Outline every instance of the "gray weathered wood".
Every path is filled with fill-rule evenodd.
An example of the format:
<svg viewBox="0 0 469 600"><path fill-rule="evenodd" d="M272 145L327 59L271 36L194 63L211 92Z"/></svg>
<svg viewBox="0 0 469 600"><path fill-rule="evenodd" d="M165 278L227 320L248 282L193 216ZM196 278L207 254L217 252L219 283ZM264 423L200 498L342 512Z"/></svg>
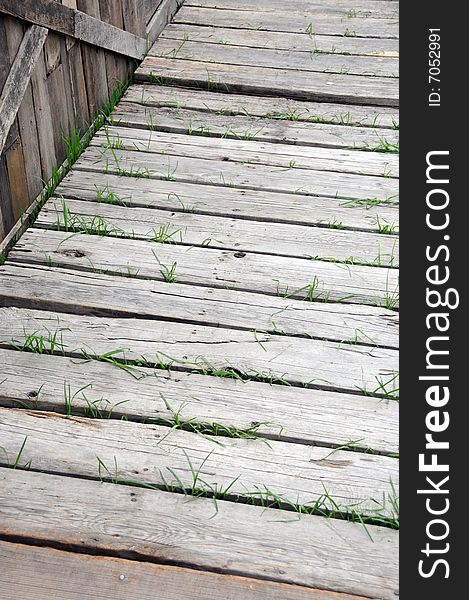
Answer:
<svg viewBox="0 0 469 600"><path fill-rule="evenodd" d="M173 18L182 3L181 0L161 0L159 3L155 11L146 26L146 34L150 42L154 42L158 37L167 25Z"/></svg>
<svg viewBox="0 0 469 600"><path fill-rule="evenodd" d="M359 75L353 76L334 73L316 73L313 78L307 71L296 71L293 77L291 69L271 69L263 67L249 67L216 63L200 63L189 60L180 60L147 56L136 72L136 78L141 81L167 82L185 87L198 87L209 90L262 95L278 95L290 98L327 101L346 102L352 104L373 104L379 106L398 106L398 80L393 78L371 77Z"/></svg>
<svg viewBox="0 0 469 600"><path fill-rule="evenodd" d="M94 361L81 361L65 357L34 354L0 349L3 379L0 385L0 402L2 406L66 413L64 390L71 390L73 414L82 414L88 406L87 401L104 415L111 411L114 419L126 418L142 420L157 419L174 420L174 414L171 410L178 411L181 420L249 430L254 422L260 424L255 432L256 436L312 445L343 446L355 440L354 447L384 453L398 453L398 404L394 401L343 393L268 385L256 382L245 382L181 372L175 374L143 368L134 371L134 376L106 363ZM75 393L83 388L83 393Z"/></svg>
<svg viewBox="0 0 469 600"><path fill-rule="evenodd" d="M184 0L185 6L193 6L207 8L234 9L238 11L250 11L254 9L258 12L270 12L304 13L310 11L313 15L317 12L324 14L336 14L352 19L354 14L362 18L396 18L399 13L399 2L384 2L380 0L341 0L335 0L331 2L325 2L318 0L288 0L287 4L282 0Z"/></svg>
<svg viewBox="0 0 469 600"><path fill-rule="evenodd" d="M311 53L258 48L254 55L251 48L221 44L198 42L192 42L190 38L186 40L159 39L150 50L150 56L198 61L208 63L208 69L211 63L224 63L228 64L288 69L310 72L335 73L381 77L397 77L399 72L399 59L386 57L371 57L342 55L338 54Z"/></svg>
<svg viewBox="0 0 469 600"><path fill-rule="evenodd" d="M311 33L318 35L329 35L357 37L388 38L398 38L399 30L399 21L395 18L377 19L373 18L351 17L322 13L316 10L306 11L302 13L283 12L273 13L258 11L254 8L250 11L240 11L236 9L217 9L194 7L187 5L182 7L175 17L175 23L198 25L209 25L219 27L229 27L239 29L250 29L280 32L291 32L308 36L310 23L312 27Z"/></svg>
<svg viewBox="0 0 469 600"><path fill-rule="evenodd" d="M266 119L289 119L301 122L320 122L343 125L359 125L364 127L389 128L395 128L399 126L399 116L397 111L391 108L320 102L305 102L283 98L255 97L247 95L226 94L147 84L133 84L124 95L124 101L143 104L148 106L167 107L197 110L206 113L216 113L234 116L238 115L262 117Z"/></svg>
<svg viewBox="0 0 469 600"><path fill-rule="evenodd" d="M362 38L320 35L299 35L295 33L287 33L275 31L260 31L252 29L238 29L227 27L215 27L196 25L171 23L162 34L161 38L182 39L185 32L193 40L219 44L224 43L231 45L246 46L253 48L269 48L283 50L309 52L319 51L329 53L338 53L358 55L375 55L393 57L399 57L399 42L395 39L373 38Z"/></svg>
<svg viewBox="0 0 469 600"><path fill-rule="evenodd" d="M19 18L105 49L137 59L143 58L146 48L145 39L138 37L84 13L68 7L52 0L23 0L19 3L15 0L0 0L0 12Z"/></svg>
<svg viewBox="0 0 469 600"><path fill-rule="evenodd" d="M17 112L17 122L22 143L22 147L26 168L25 176L28 189L28 197L22 198L21 202L17 205L17 209L22 210L26 209L28 205L28 198L36 196L43 188L40 175L41 169L35 109L33 101L32 89L27 73L22 73L26 77L27 85ZM13 63L18 54L25 37L23 24L15 19L7 18L6 34L10 58L9 64ZM34 55L25 57L22 68L27 71L31 68L35 68L36 64L41 61L36 52L42 52L43 40L34 40L40 46L38 51L30 47L28 53ZM17 86L17 91L21 94L23 82ZM25 64L26 61L32 61L32 66ZM0 142L0 154L1 152L1 140Z"/></svg>
<svg viewBox="0 0 469 600"><path fill-rule="evenodd" d="M137 150L162 154L228 161L237 163L260 164L272 166L279 166L287 170L295 168L320 170L390 177L397 177L399 173L399 157L395 154L376 152L361 153L354 150L336 149L313 146L296 145L227 138L219 138L215 141L208 136L198 135L177 134L137 128L108 126L105 131L98 132L91 141L91 145L105 147L116 144L120 149Z"/></svg>
<svg viewBox="0 0 469 600"><path fill-rule="evenodd" d="M112 192L126 206L156 208L169 211L189 210L195 214L222 215L264 222L288 223L304 225L326 225L330 223L342 223L344 228L368 231L378 231L378 223L388 223L399 227L399 212L396 206L387 204L355 206L347 200L314 196L295 195L253 190L248 191L234 188L224 188L221 196L217 186L205 186L202 190L198 184L178 183L162 180L156 185L154 180L140 178L137 185L134 179L110 174L102 174L97 184L94 172L73 170L61 183L56 192L66 198L73 198L97 202L99 192L106 198L107 193Z"/></svg>
<svg viewBox="0 0 469 600"><path fill-rule="evenodd" d="M40 55L48 32L46 29L34 25L28 28L20 45L16 56L13 62L7 79L3 87L0 99L0 155L2 152L10 129L16 117L30 81L31 74Z"/></svg>
<svg viewBox="0 0 469 600"><path fill-rule="evenodd" d="M113 419L91 419L80 417L67 417L53 413L39 413L32 411L0 408L0 433L2 441L1 466L12 464L23 441L27 437L21 459L35 470L91 478L117 478L121 480L153 485L162 488L191 489L192 485L207 491L229 489L229 496L245 498L260 498L278 495L283 501L313 506L315 502L323 498L325 486L332 499L324 498L322 506L326 509L348 512L354 509L364 515L394 516L390 500L398 491L398 461L391 457L347 451L338 449L331 454L330 449L271 440L203 436L199 434L156 425L117 421ZM191 466L198 471L198 483L193 481ZM77 453L77 440L81 449Z"/></svg>
<svg viewBox="0 0 469 600"><path fill-rule="evenodd" d="M398 533L390 529L367 526L371 539L361 525L306 515L292 517L284 512L218 501L218 513L210 499L189 499L183 496L154 490L127 487L23 471L4 469L1 473L1 489L2 516L0 528L2 534L14 532L18 536L94 549L100 554L111 552L135 558L191 566L201 569L324 588L392 600L397 596L398 566Z"/></svg>
<svg viewBox="0 0 469 600"><path fill-rule="evenodd" d="M115 351L115 358L137 361L143 357L150 364L171 364L177 369L189 371L234 369L248 377L263 377L267 380L283 380L288 383L321 389L374 394L381 397L398 389L398 355L397 350L275 335L254 331L242 331L183 323L64 314L57 314L29 309L1 308L0 339L7 346L22 346L31 334L41 335L47 338L57 332L58 343L55 351L80 356L87 353L97 357Z"/></svg>
<svg viewBox="0 0 469 600"><path fill-rule="evenodd" d="M400 133L396 130L324 123L304 122L297 122L286 119L268 119L242 114L234 115L216 114L174 107L159 108L147 107L133 103L122 102L114 113L115 122L121 126L139 127L158 131L214 137L252 141L259 141L339 149L362 149L371 150L382 147L384 143L397 145Z"/></svg>
<svg viewBox="0 0 469 600"><path fill-rule="evenodd" d="M177 282L246 291L304 299L312 297L316 300L385 305L390 302L395 308L398 304L399 286L397 270L393 269L335 263L221 250L209 248L191 248L136 240L75 234L37 229L29 229L9 254L9 259L18 262L46 264L50 263L59 267L99 271L131 277L163 280L164 267L170 269L175 262L174 273Z"/></svg>
<svg viewBox="0 0 469 600"><path fill-rule="evenodd" d="M0 269L0 305L42 309L51 311L108 316L125 316L178 321L239 329L265 331L272 333L281 332L288 335L297 335L340 342L350 342L398 348L398 313L384 308L336 303L308 302L234 291L181 284L171 285L162 282L116 277L90 272L66 270L44 266L15 265L9 262Z"/></svg>
<svg viewBox="0 0 469 600"><path fill-rule="evenodd" d="M228 187L250 190L261 190L294 194L298 193L315 196L320 195L335 198L366 200L372 198L385 202L397 202L399 188L397 180L390 178L313 170L278 167L181 156L161 155L143 152L90 146L85 151L75 165L75 169L108 173L133 175L139 178L147 178L216 186L221 190Z"/></svg>
<svg viewBox="0 0 469 600"><path fill-rule="evenodd" d="M25 600L122 600L155 600L155 590L167 600L180 600L184 598L195 600L213 600L221 594L233 600L288 600L366 600L361 597L298 586L229 575L198 571L193 569L100 556L96 556L12 543L1 541L0 546L0 561L3 567L0 573L0 585L13 596Z"/></svg>
<svg viewBox="0 0 469 600"><path fill-rule="evenodd" d="M184 212L169 212L156 209L131 208L99 203L59 198L52 198L45 204L34 226L67 231L99 231L99 225L104 220L108 229L108 235L160 241L165 243L214 248L300 258L320 257L336 261L345 261L352 256L355 264L374 264L381 266L397 267L399 263L399 242L397 236L322 227L314 228L288 224L263 223L224 217L215 217Z"/></svg>

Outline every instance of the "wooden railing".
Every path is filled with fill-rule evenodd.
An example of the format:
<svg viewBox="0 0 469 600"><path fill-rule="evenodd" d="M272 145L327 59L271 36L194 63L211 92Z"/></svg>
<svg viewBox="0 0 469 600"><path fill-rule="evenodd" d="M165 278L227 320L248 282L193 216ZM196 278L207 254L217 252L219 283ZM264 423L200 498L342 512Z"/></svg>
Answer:
<svg viewBox="0 0 469 600"><path fill-rule="evenodd" d="M181 4L181 0L0 0L0 241L4 238L41 191L44 182L50 178L55 166L60 165L66 156L65 139L73 129L85 133L96 114L106 102L116 87L136 65Z"/></svg>

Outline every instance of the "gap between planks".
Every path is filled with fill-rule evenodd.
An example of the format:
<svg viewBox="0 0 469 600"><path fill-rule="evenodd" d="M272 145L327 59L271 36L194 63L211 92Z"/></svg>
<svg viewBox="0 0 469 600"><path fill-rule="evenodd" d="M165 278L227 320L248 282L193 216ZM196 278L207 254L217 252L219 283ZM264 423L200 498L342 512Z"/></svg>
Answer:
<svg viewBox="0 0 469 600"><path fill-rule="evenodd" d="M293 443L333 448L348 447L352 450L394 455L398 454L398 404L394 401L334 392L277 386L180 372L174 373L141 367L129 373L108 363L91 360L81 361L62 356L55 356L0 349L3 380L0 384L0 404L7 407L67 413L66 394L70 396L72 414L79 415L89 414L89 405L104 417L145 422L165 420L171 428L176 413L188 430L199 424L211 426L223 436L229 428L251 432L253 436Z"/></svg>
<svg viewBox="0 0 469 600"><path fill-rule="evenodd" d="M378 77L397 78L399 74L399 60L391 57L348 55L334 53L328 54L320 52L313 52L309 54L304 52L257 48L255 53L249 47L195 41L191 41L190 37L186 36L181 40L175 40L162 38L153 45L148 55L154 57L190 60L209 64L213 63L262 67L297 71L346 74L350 76L361 75L372 77Z"/></svg>
<svg viewBox="0 0 469 600"><path fill-rule="evenodd" d="M397 179L391 178L300 169L288 169L272 166L234 163L229 161L166 155L160 155L149 152L90 146L84 152L75 165L75 169L128 176L137 179L149 179L216 186L221 194L224 188L236 188L241 189L318 196L325 196L347 200L375 201L394 204L398 202L399 186Z"/></svg>
<svg viewBox="0 0 469 600"><path fill-rule="evenodd" d="M225 114L221 111L211 113L174 106L158 108L122 101L113 114L113 122L121 127L137 128L168 133L175 133L198 137L205 136L212 139L212 144L217 144L213 139L248 141L253 148L252 142L269 142L273 144L292 145L291 153L297 146L330 149L338 149L342 151L366 151L373 154L369 157L357 152L357 158L361 157L366 162L371 161L379 153L390 156L391 161L396 159L395 154L398 148L399 134L395 129L366 127L346 124L269 118L247 115L241 111L236 115ZM298 153L308 153L308 149L299 148ZM386 152L386 147L395 148L394 152ZM220 141L220 146L227 142Z"/></svg>
<svg viewBox="0 0 469 600"><path fill-rule="evenodd" d="M165 84L170 83L184 87L197 87L202 89L258 95L277 95L288 98L327 101L355 104L364 104L393 107L398 106L399 96L398 79L356 75L352 76L334 73L315 73L313 78L308 72L260 67L250 67L217 63L210 63L210 70L205 63L198 63L190 60L161 58L147 56L136 71L135 76L138 81L149 81L156 84Z"/></svg>
<svg viewBox="0 0 469 600"><path fill-rule="evenodd" d="M399 212L396 206L385 204L363 203L323 197L285 194L258 190L247 190L232 188L224 188L222 196L217 186L205 186L202 190L198 184L186 183L178 183L162 180L158 181L140 178L137 186L132 178L103 173L99 178L100 185L96 185L96 175L92 172L74 170L69 173L56 190L57 195L67 198L97 202L99 193L106 199L108 194L115 194L117 201L130 208L150 208L164 210L171 212L185 210L193 214L228 217L266 223L282 223L306 226L322 226L341 222L345 229L364 231L377 231L378 223L394 225L398 230L399 226Z"/></svg>
<svg viewBox="0 0 469 600"><path fill-rule="evenodd" d="M63 313L58 314L39 310L7 307L1 309L0 340L4 347L28 347L28 340L40 338L44 340L45 351L77 357L104 357L108 355L122 364L138 364L208 374L228 371L249 379L259 379L271 383L394 398L398 389L398 352L392 349L275 335L255 331L246 331L175 322L127 318L98 317Z"/></svg>
<svg viewBox="0 0 469 600"><path fill-rule="evenodd" d="M305 515L285 521L285 512L219 501L216 515L212 500L192 499L164 492L68 478L65 486L63 477L3 468L0 472L3 515L0 526L0 533L35 540L39 543L53 542L67 548L91 548L95 552L131 557L135 559L189 566L199 569L269 580L393 600L398 592L398 533L387 528L368 527L372 540L361 525ZM104 512L103 506L112 507Z"/></svg>
<svg viewBox="0 0 469 600"><path fill-rule="evenodd" d="M0 269L0 304L5 307L12 306L99 316L112 316L166 320L292 336L299 336L325 340L392 348L398 348L399 338L399 313L384 308L336 303L309 302L213 288L118 277L96 273L9 262Z"/></svg>
<svg viewBox="0 0 469 600"><path fill-rule="evenodd" d="M217 137L215 140L201 131L190 134L183 132L174 133L157 131L148 124L148 129L131 127L129 122L126 126L108 126L93 137L91 145L106 148L113 147L124 150L148 152L159 154L228 161L233 163L266 165L282 168L286 171L296 169L351 173L359 175L380 176L386 178L397 178L399 173L399 158L397 154L375 151L366 153L355 150L313 146L296 145L230 138ZM381 137L377 137L375 142L392 143Z"/></svg>
<svg viewBox="0 0 469 600"><path fill-rule="evenodd" d="M302 35L273 31L262 31L246 29L232 29L228 27L214 27L198 25L172 23L162 32L161 39L173 39L182 41L186 37L193 41L250 48L254 51L258 49L268 49L307 53L320 53L364 56L399 57L399 40L395 39L375 38L356 38L347 36L315 35Z"/></svg>
<svg viewBox="0 0 469 600"><path fill-rule="evenodd" d="M167 491L189 492L194 489L235 502L258 502L263 506L277 498L283 509L291 509L291 505L318 506L322 515L330 511L339 513L338 518L357 513L377 521L396 518L394 500L398 493L398 461L391 457L310 446L265 439L241 439L204 435L157 425L107 419L95 419L0 407L0 428L2 443L1 466L8 467L14 463L22 446L19 466L27 464L32 471L84 478L152 486ZM295 517L286 513L284 518Z"/></svg>
<svg viewBox="0 0 469 600"><path fill-rule="evenodd" d="M213 249L181 246L138 240L79 234L33 228L26 231L9 254L9 260L14 262L44 264L134 278L164 281L173 278L178 283L253 292L288 298L375 305L396 309L399 304L399 282L397 270L393 269L310 260Z"/></svg>
<svg viewBox="0 0 469 600"><path fill-rule="evenodd" d="M340 125L349 125L378 128L399 128L399 116L397 110L391 108L333 103L300 101L286 98L262 96L256 97L247 95L229 94L163 86L157 86L150 84L139 84L135 83L126 92L122 101L126 102L139 103L145 106L150 106L186 109L207 113L261 117L265 119L277 120L290 118L292 122L319 122L323 121Z"/></svg>
<svg viewBox="0 0 469 600"><path fill-rule="evenodd" d="M325 227L315 228L273 223L267 224L222 217L199 216L184 212L169 212L156 209L129 208L116 205L59 198L51 198L44 206L35 223L35 227L72 232L76 231L131 239L139 239L187 247L205 247L275 256L288 256L310 260L316 257L334 262L353 260L354 264L374 264L378 267L388 267L397 268L399 261L398 236L375 233L351 231Z"/></svg>
<svg viewBox="0 0 469 600"><path fill-rule="evenodd" d="M205 8L184 5L174 18L175 23L184 24L221 27L236 29L249 29L260 31L286 32L299 34L305 37L317 35L332 35L340 37L397 39L399 35L399 21L395 18L377 19L373 18L347 17L322 13L318 10L306 11L302 14L286 11L271 13L253 10L240 11L231 9Z"/></svg>
<svg viewBox="0 0 469 600"><path fill-rule="evenodd" d="M220 594L232 600L327 600L367 600L361 597L292 585L230 575L225 575L192 569L95 555L59 550L49 547L41 547L5 542L0 542L0 561L4 567L0 573L0 587L21 600L49 600L55 598L68 600L154 600L156 588L165 600L204 600L217 598ZM25 572L29 575L26 579Z"/></svg>

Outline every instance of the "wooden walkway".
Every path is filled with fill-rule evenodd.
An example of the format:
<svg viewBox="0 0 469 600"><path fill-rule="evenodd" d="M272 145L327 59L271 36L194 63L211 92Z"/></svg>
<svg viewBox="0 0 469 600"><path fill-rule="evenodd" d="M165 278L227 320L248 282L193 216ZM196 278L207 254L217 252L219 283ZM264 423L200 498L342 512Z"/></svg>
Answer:
<svg viewBox="0 0 469 600"><path fill-rule="evenodd" d="M109 124L100 131L0 267L0 549L0 587L23 599L127 598L204 599L355 600L359 597L393 599L398 595L398 138L398 3L392 0L290 0L219 0L187 0L149 52Z"/></svg>

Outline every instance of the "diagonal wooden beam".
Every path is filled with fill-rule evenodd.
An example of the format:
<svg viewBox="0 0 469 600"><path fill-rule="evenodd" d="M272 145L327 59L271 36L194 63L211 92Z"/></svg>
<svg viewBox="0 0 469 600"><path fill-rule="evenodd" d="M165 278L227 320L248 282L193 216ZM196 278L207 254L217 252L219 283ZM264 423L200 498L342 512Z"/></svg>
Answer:
<svg viewBox="0 0 469 600"><path fill-rule="evenodd" d="M113 26L73 8L60 4L54 0L0 0L0 12L13 16L75 38L81 41L136 59L142 59L146 51L146 40L133 34Z"/></svg>
<svg viewBox="0 0 469 600"><path fill-rule="evenodd" d="M14 60L0 98L0 155L3 150L5 142L11 127L15 119L30 80L31 74L34 68L48 34L48 30L42 27L33 24L26 32Z"/></svg>

